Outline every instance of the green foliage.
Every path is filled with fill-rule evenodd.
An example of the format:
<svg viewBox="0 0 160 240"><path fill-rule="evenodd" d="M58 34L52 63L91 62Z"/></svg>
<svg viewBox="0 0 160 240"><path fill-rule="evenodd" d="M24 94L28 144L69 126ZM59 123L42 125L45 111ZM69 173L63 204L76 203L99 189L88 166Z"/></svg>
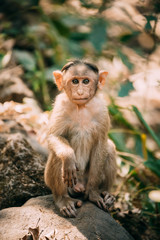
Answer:
<svg viewBox="0 0 160 240"><path fill-rule="evenodd" d="M133 110L136 114L139 119L143 125L147 130L153 138L159 147L160 147L160 141L154 132L149 126L145 120L144 119L142 115L138 109L136 108L138 107L133 106Z"/></svg>
<svg viewBox="0 0 160 240"><path fill-rule="evenodd" d="M130 61L126 54L125 54L119 49L118 48L117 53L118 55L121 59L123 63L127 66L129 70L133 70L133 65Z"/></svg>
<svg viewBox="0 0 160 240"><path fill-rule="evenodd" d="M110 113L114 118L114 122L115 120L117 124L121 124L121 125L126 127L132 130L134 130L134 126L131 125L124 117L121 111L120 112L120 107L115 104L113 99L112 98L112 102L108 107L108 109Z"/></svg>
<svg viewBox="0 0 160 240"><path fill-rule="evenodd" d="M14 50L14 54L16 59L19 64L23 64L22 65L26 71L34 71L36 68L36 64L35 57L30 52L26 51L18 50Z"/></svg>
<svg viewBox="0 0 160 240"><path fill-rule="evenodd" d="M0 53L0 70L2 67L2 60L4 56L5 55Z"/></svg>
<svg viewBox="0 0 160 240"><path fill-rule="evenodd" d="M122 85L121 83L120 89L118 93L119 98L120 97L123 97L128 96L130 91L134 90L134 88L132 82L131 82L127 80L128 81L125 81Z"/></svg>
<svg viewBox="0 0 160 240"><path fill-rule="evenodd" d="M92 19L91 26L91 30L92 28L90 35L89 34L89 39L93 45L96 50L100 53L102 49L104 43L106 43L107 39L106 32L106 28L107 24L105 20L102 18L97 18L93 20Z"/></svg>
<svg viewBox="0 0 160 240"><path fill-rule="evenodd" d="M92 8L96 8L94 9L98 8L98 5L97 5L93 3L91 2L93 1L87 0L80 0L82 6L88 9Z"/></svg>
<svg viewBox="0 0 160 240"><path fill-rule="evenodd" d="M156 189L160 189L160 159L158 159L154 153L150 151L146 145L146 138L150 137L148 136L144 132L142 128L136 128L130 124L125 119L121 110L121 108L114 104L113 99L109 109L109 110L115 123L113 122L116 127L109 131L109 136L115 144L121 158L121 167L130 166L128 175L127 176L127 182L133 203L133 204L137 201L136 205L138 205L141 210L142 214L147 217L150 224L151 225L155 226L156 216L154 215L157 210L160 206L160 203L154 203L149 197L149 191ZM136 114L137 118L142 125L144 129L146 129L155 142L159 145L159 140L152 129L149 126L137 108L134 105L132 108L127 110ZM126 145L129 139L132 139L132 143L130 147ZM149 169L149 176L145 169ZM122 185L122 186L126 186L126 182Z"/></svg>
<svg viewBox="0 0 160 240"><path fill-rule="evenodd" d="M160 177L160 170L159 172L160 166L160 160L153 161L152 159L152 161L148 161L144 162L144 165L147 167L156 174L158 174L156 175Z"/></svg>

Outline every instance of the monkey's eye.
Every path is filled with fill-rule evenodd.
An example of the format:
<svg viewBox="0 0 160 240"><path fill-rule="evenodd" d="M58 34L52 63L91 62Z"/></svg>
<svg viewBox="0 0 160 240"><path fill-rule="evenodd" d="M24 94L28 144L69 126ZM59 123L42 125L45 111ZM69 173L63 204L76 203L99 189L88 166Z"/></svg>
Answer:
<svg viewBox="0 0 160 240"><path fill-rule="evenodd" d="M87 85L89 83L89 79L85 79L84 78L83 83Z"/></svg>
<svg viewBox="0 0 160 240"><path fill-rule="evenodd" d="M72 82L74 84L78 84L79 82L79 80L77 79L73 79Z"/></svg>

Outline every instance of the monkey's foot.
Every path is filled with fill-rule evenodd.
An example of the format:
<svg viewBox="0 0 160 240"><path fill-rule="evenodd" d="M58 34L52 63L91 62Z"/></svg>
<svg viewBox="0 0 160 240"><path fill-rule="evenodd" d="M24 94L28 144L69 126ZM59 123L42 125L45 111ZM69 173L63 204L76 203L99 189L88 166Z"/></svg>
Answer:
<svg viewBox="0 0 160 240"><path fill-rule="evenodd" d="M72 199L68 197L63 197L62 199L56 202L56 204L59 208L61 213L62 213L63 216L73 218L71 217L76 217L77 213L77 209L75 208L79 207L78 208L82 206L82 201L80 200Z"/></svg>
<svg viewBox="0 0 160 240"><path fill-rule="evenodd" d="M85 188L83 184L79 182L77 184L73 186L73 191L75 191L77 193L84 193L85 192Z"/></svg>
<svg viewBox="0 0 160 240"><path fill-rule="evenodd" d="M115 197L111 195L106 191L102 192L102 194L97 193L96 191L93 191L89 193L89 200L94 203L100 208L106 211L112 206L113 206L113 205L115 201Z"/></svg>

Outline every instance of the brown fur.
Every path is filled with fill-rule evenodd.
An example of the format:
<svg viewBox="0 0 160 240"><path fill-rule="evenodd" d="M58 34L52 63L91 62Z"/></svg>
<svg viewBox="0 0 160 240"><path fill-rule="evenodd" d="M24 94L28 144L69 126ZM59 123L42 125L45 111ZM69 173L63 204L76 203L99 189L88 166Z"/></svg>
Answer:
<svg viewBox="0 0 160 240"><path fill-rule="evenodd" d="M50 152L45 171L45 181L47 185L52 191L54 198L56 204L64 216L71 217L76 216L76 206L81 206L82 202L73 198L77 193L95 203L100 207L105 210L111 205L114 200L108 193L114 181L116 172L115 155L115 148L113 143L109 140L107 135L110 123L106 103L102 94L97 89L97 85L100 89L104 83L107 72L98 73L83 62L80 62L76 64L67 65L67 69L63 68L63 72L54 72L58 88L66 90L57 96L55 102L48 129L48 145ZM84 85L82 81L86 78L89 79L89 83ZM79 84L73 84L72 80L76 78L79 82ZM77 92L81 89L80 94Z"/></svg>

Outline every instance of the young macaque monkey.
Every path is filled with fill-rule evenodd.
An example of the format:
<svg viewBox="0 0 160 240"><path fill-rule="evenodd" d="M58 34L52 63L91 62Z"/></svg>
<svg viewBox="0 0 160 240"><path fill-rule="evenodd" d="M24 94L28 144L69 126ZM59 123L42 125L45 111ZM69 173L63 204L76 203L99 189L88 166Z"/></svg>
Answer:
<svg viewBox="0 0 160 240"><path fill-rule="evenodd" d="M63 215L67 217L75 217L77 212L77 207L81 207L82 203L81 199L87 199L92 202L105 211L114 203L114 197L108 194L116 175L115 148L113 143L109 140L107 135L110 123L106 103L103 96L99 91L103 86L108 73L105 71L99 71L95 65L81 60L76 60L66 64L61 71L54 71L53 73L58 89L64 91L56 97L52 114L49 122L48 145L50 151L45 170L45 183L52 191L55 203L58 207Z"/></svg>

